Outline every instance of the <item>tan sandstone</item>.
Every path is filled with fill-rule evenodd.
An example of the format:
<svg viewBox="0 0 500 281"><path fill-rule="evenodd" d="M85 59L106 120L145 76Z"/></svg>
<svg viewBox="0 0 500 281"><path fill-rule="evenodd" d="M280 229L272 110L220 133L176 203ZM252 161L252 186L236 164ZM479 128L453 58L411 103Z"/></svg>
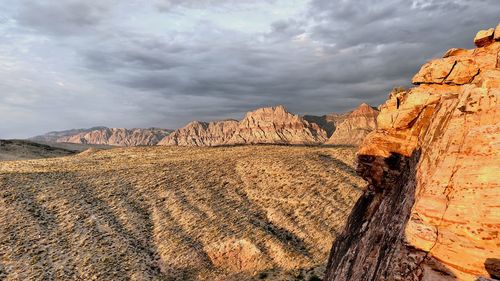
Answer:
<svg viewBox="0 0 500 281"><path fill-rule="evenodd" d="M491 29L484 30L480 30L476 35L474 39L474 42L477 47L483 47L489 44L493 41L493 37L495 29L493 28L489 28Z"/></svg>

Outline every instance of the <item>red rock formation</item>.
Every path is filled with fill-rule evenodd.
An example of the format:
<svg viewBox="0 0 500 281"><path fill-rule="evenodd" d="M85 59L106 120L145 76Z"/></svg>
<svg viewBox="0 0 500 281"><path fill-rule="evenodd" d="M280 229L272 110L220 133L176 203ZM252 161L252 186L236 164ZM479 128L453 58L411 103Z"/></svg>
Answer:
<svg viewBox="0 0 500 281"><path fill-rule="evenodd" d="M116 128L97 127L89 129L82 129L57 132L52 132L45 135L35 137L31 140L65 143L88 144L110 145L121 146L155 145L172 131L169 130L153 128L145 129L130 129Z"/></svg>
<svg viewBox="0 0 500 281"><path fill-rule="evenodd" d="M316 124L310 123L299 116L289 112L282 106L263 108L247 113L244 119L240 121L235 133L227 144L322 144L326 139L326 132Z"/></svg>
<svg viewBox="0 0 500 281"><path fill-rule="evenodd" d="M359 145L369 133L377 128L377 121L378 111L367 104L363 103L357 108L348 114L343 121L338 124L333 134L325 143L328 144L336 144Z"/></svg>
<svg viewBox="0 0 500 281"><path fill-rule="evenodd" d="M446 53L445 58L434 60L424 65L412 80L417 86L407 91L393 92L381 109L378 119L378 129L365 139L358 153L358 171L370 184L356 205L343 232L334 243L328 265L326 280L475 280L500 277L500 204L500 178L497 174L500 169L500 59L500 42L493 40L499 36L488 31L477 34L475 42L479 48L471 50L452 49Z"/></svg>
<svg viewBox="0 0 500 281"><path fill-rule="evenodd" d="M238 125L238 121L234 120L225 120L227 121L213 122L208 123L196 121L190 123L184 127L175 131L157 144L159 145L168 145L191 146L217 146L226 144L233 135Z"/></svg>

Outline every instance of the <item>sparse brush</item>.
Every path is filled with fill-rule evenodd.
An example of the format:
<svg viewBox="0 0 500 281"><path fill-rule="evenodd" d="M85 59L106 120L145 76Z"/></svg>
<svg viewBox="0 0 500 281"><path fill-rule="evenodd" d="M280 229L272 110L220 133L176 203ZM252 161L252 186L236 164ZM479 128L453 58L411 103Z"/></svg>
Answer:
<svg viewBox="0 0 500 281"><path fill-rule="evenodd" d="M348 212L361 192L345 182L360 186L365 183L353 173L324 162L317 154L341 161L353 170L355 148L255 146L225 148L198 148L164 147L120 148L70 157L18 162L0 162L0 279L19 278L27 280L40 276L61 280L74 279L114 279L163 280L223 279L233 275L236 280L257 279L288 280L300 269L310 268L326 262L332 241L341 228ZM303 280L308 277L300 272Z"/></svg>

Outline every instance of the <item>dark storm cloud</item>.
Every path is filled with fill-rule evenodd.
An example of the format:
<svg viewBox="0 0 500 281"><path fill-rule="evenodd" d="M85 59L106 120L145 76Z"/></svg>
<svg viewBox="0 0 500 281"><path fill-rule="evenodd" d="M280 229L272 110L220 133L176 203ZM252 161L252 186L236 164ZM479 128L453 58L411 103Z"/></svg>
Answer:
<svg viewBox="0 0 500 281"><path fill-rule="evenodd" d="M425 61L440 56L448 49L454 47L471 48L474 35L478 30L495 26L500 20L500 7L497 0L377 0L311 0L299 17L278 19L269 25L267 31L249 32L244 28L235 28L233 22L213 23L210 19L219 15L208 12L192 27L181 30L156 28L160 32L143 32L117 27L116 18L112 17L116 5L110 5L111 0L98 2L78 0L54 1L22 2L15 19L23 26L50 36L61 38L61 45L67 44L79 65L73 66L74 75L85 78L91 83L108 86L93 94L103 108L112 107L118 113L105 120L122 120L111 124L88 124L95 125L147 127L152 126L177 127L195 119L209 120L229 118L241 118L246 111L263 106L283 104L296 113L322 114L334 111L346 111L365 101L376 106L386 99L391 87L410 86L411 78ZM179 16L175 8L203 10L215 6L225 9L248 9L257 3L252 1L218 0L199 1L157 0L151 10L159 17ZM280 0L263 2L279 5ZM123 6L118 18L125 17ZM86 96L82 94L77 99L86 100Z"/></svg>
<svg viewBox="0 0 500 281"><path fill-rule="evenodd" d="M385 99L390 88L398 86L408 86L412 76L425 61L441 54L447 49L453 47L470 47L473 34L479 29L494 25L499 19L500 10L494 1L382 1L344 1L316 0L311 2L305 19L294 19L277 21L271 25L269 33L263 35L263 42L236 34L227 33L219 37L211 37L210 41L194 40L185 45L173 46L166 41L156 40L154 49L146 45L152 43L140 40L121 41L114 47L112 42L108 50L86 54L95 70L114 68L121 76L116 80L129 87L146 91L154 91L166 97L189 95L193 96L216 97L220 99L245 101L237 109L243 111L261 104L257 99L247 99L246 97L267 97L265 102L284 103L292 109L301 112L324 112L347 109L365 101L377 104ZM210 5L210 1L184 2L184 5ZM296 42L301 34L305 36L302 43ZM305 100L316 100L304 107ZM221 109L214 105L214 113ZM177 4L167 0L169 5ZM111 62L103 57L115 60ZM247 104L251 100L256 104Z"/></svg>

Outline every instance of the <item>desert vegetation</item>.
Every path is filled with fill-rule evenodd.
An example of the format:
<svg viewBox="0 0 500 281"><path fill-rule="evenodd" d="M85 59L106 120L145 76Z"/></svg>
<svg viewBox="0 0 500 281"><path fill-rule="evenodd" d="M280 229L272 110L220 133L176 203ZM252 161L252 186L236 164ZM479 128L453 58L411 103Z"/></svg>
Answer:
<svg viewBox="0 0 500 281"><path fill-rule="evenodd" d="M73 156L36 160L0 162L0 279L5 280L82 280L246 280L250 279L287 280L315 280L322 277L332 241L340 230L364 183L353 171L355 148L348 147L264 146L247 146L208 148L163 147L118 148L100 151L92 150Z"/></svg>

